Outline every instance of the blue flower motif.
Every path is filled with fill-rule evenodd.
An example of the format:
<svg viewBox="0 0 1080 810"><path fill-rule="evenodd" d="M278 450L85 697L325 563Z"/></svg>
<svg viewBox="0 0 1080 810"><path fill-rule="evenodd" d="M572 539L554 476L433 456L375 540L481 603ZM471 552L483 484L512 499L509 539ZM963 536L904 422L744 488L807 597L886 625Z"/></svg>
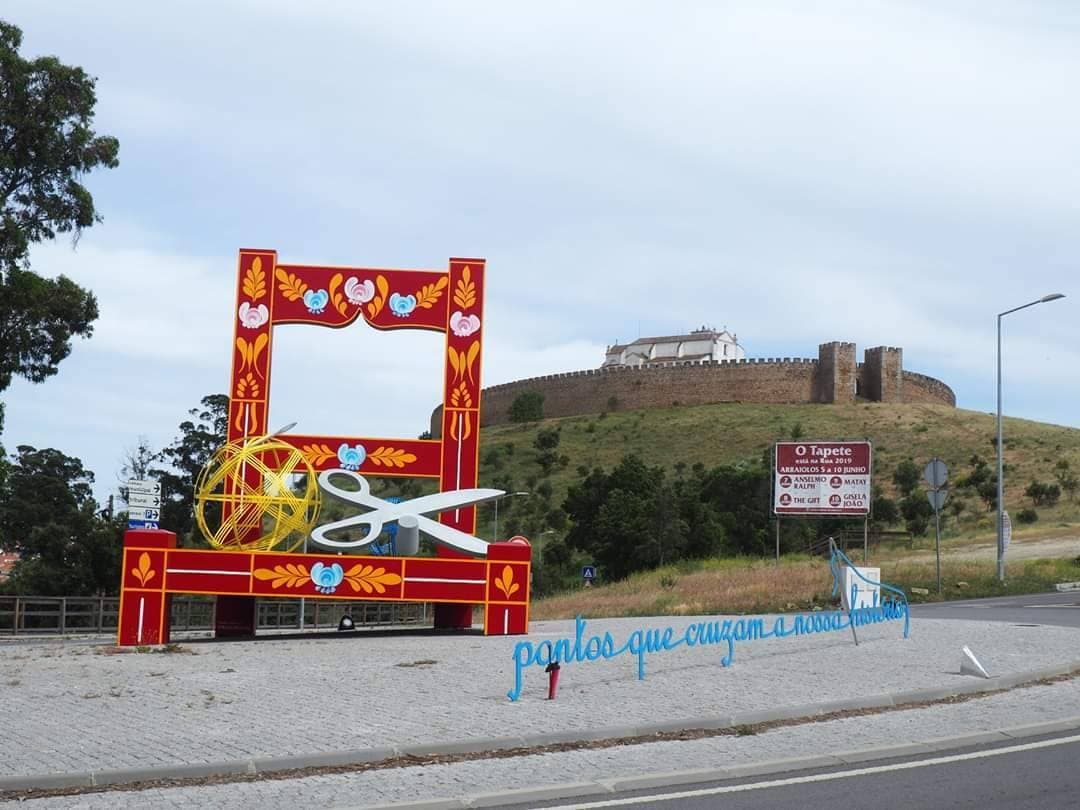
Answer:
<svg viewBox="0 0 1080 810"><path fill-rule="evenodd" d="M343 581L344 573L342 566L335 562L327 568L322 561L316 563L311 567L310 577L317 591L324 594L331 594L335 592L337 587Z"/></svg>
<svg viewBox="0 0 1080 810"><path fill-rule="evenodd" d="M329 296L325 289L313 290L309 289L303 293L303 302L311 314L321 314L324 310L329 300Z"/></svg>
<svg viewBox="0 0 1080 810"><path fill-rule="evenodd" d="M362 465L366 457L366 449L359 443L351 449L346 442L339 446L337 455L343 469L355 471Z"/></svg>
<svg viewBox="0 0 1080 810"><path fill-rule="evenodd" d="M403 318L408 317L416 307L416 297L413 295L402 296L396 292L390 295L388 303L393 315Z"/></svg>

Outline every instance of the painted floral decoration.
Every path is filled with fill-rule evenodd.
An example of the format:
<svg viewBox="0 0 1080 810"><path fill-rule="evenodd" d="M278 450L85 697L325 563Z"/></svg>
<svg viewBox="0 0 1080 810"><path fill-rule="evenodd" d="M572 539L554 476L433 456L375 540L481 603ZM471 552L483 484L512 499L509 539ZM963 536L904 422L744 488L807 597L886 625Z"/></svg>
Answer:
<svg viewBox="0 0 1080 810"><path fill-rule="evenodd" d="M479 317L474 314L466 315L459 311L455 311L451 316L450 321L450 327L454 334L461 337L465 337L471 335L479 330L481 323Z"/></svg>
<svg viewBox="0 0 1080 810"><path fill-rule="evenodd" d="M309 289L303 293L303 302L311 314L321 314L325 309L329 301L329 296L326 290L322 289L316 290Z"/></svg>
<svg viewBox="0 0 1080 810"><path fill-rule="evenodd" d="M246 301L240 304L238 313L240 322L243 327L250 329L256 329L268 322L269 314L267 306L262 304L255 306Z"/></svg>
<svg viewBox="0 0 1080 810"><path fill-rule="evenodd" d="M345 283L344 290L346 295L350 303L358 305L371 301L374 297L375 293L375 287L373 282L369 279L360 282L356 277L352 277Z"/></svg>
<svg viewBox="0 0 1080 810"><path fill-rule="evenodd" d="M392 293L389 299L389 306L392 312L395 316L403 318L407 317L412 313L416 306L416 297L413 295L402 296L398 293Z"/></svg>
<svg viewBox="0 0 1080 810"><path fill-rule="evenodd" d="M317 591L324 594L333 594L344 579L344 571L341 565L337 563L327 566L320 562L316 562L311 569L310 577Z"/></svg>
<svg viewBox="0 0 1080 810"><path fill-rule="evenodd" d="M358 444L351 449L347 443L342 443L338 449L337 455L343 469L355 471L362 465L366 457L366 451L362 444Z"/></svg>

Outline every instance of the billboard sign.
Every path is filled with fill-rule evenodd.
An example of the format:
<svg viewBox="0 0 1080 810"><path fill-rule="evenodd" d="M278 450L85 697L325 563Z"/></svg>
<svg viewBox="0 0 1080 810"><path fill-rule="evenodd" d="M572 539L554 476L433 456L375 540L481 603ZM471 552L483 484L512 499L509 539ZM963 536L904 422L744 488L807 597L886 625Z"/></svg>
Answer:
<svg viewBox="0 0 1080 810"><path fill-rule="evenodd" d="M869 442L778 442L775 447L773 510L776 515L845 515L864 516L869 514L871 499L871 446Z"/></svg>

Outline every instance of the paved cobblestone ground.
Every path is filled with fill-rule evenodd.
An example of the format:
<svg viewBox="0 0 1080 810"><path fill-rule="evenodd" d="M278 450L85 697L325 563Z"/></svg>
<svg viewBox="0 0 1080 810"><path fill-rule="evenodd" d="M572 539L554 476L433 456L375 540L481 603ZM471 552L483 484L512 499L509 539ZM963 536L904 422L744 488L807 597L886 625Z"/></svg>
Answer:
<svg viewBox="0 0 1080 810"><path fill-rule="evenodd" d="M916 620L909 640L902 640L900 622L860 629L861 645L855 648L848 632L737 644L734 666L721 668L722 647L680 649L649 656L646 681L637 682L634 659L567 665L563 670L558 701L546 702L546 679L539 667L528 671L523 699L514 704L505 697L514 680L512 654L517 639L413 634L183 644L195 654L101 654L101 648L87 645L0 645L0 776L157 766L333 751L651 723L970 683L958 674L961 645L971 646L994 676L1026 671L1075 659L1080 648L1080 630L1054 627ZM835 748L935 737L1080 714L1077 685L1072 681L961 704L785 729L750 738L724 738L532 757L295 780L39 800L32 807L164 806L290 807L314 801L319 806L351 806L590 778L600 769L629 773L673 767L688 768L797 755ZM674 627L678 635L694 619L590 620L587 633L610 631L619 642L635 627ZM573 636L573 622L534 622L530 640Z"/></svg>
<svg viewBox="0 0 1080 810"><path fill-rule="evenodd" d="M461 798L474 794L574 782L633 777L648 773L713 768L924 741L949 736L990 731L1030 723L1059 720L1080 713L1080 679L1052 685L1025 688L956 705L946 705L776 729L754 736L726 736L686 742L669 742L494 760L252 783L108 793L34 800L18 804L28 810L127 810L131 808L205 807L232 810L284 810L299 807L348 808L441 798Z"/></svg>

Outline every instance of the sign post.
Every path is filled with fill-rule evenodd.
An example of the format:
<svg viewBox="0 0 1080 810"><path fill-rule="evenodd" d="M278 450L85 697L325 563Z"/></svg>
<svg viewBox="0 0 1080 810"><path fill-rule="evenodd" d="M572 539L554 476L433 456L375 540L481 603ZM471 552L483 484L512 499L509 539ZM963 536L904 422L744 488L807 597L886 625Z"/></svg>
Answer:
<svg viewBox="0 0 1080 810"><path fill-rule="evenodd" d="M126 483L128 509L128 529L158 529L160 524L161 486L159 482L147 480L131 480Z"/></svg>
<svg viewBox="0 0 1080 810"><path fill-rule="evenodd" d="M924 477L930 488L927 495L935 514L935 537L936 559L937 587L938 594L942 594L940 551L940 512L948 495L948 491L945 485L948 479L948 469L943 461L935 457L929 462L924 470Z"/></svg>
<svg viewBox="0 0 1080 810"><path fill-rule="evenodd" d="M777 519L777 561L779 561L779 522L782 515L845 517L864 517L864 563L867 556L867 524L871 503L872 447L870 441L852 442L777 442L774 450L773 511Z"/></svg>

